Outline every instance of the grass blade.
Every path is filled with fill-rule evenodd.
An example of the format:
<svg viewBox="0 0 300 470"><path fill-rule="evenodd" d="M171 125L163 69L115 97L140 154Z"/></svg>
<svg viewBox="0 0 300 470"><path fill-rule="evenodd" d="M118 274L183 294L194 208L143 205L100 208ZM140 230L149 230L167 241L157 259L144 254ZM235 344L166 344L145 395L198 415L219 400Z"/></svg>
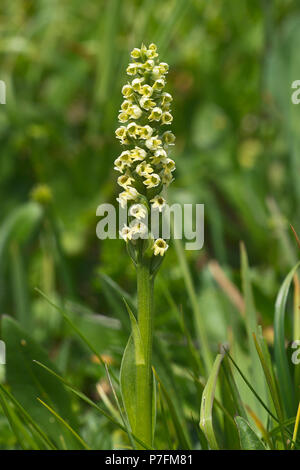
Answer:
<svg viewBox="0 0 300 470"><path fill-rule="evenodd" d="M242 450L266 450L266 449L262 442L256 434L249 424L243 417L237 416L235 419L238 429L240 440Z"/></svg>
<svg viewBox="0 0 300 470"><path fill-rule="evenodd" d="M65 426L78 441L86 450L91 450L87 444L84 441L68 423L57 413L48 405L44 402L38 397L37 396L37 400L45 407L46 407L49 412L61 423Z"/></svg>
<svg viewBox="0 0 300 470"><path fill-rule="evenodd" d="M212 416L214 399L216 387L216 384L221 363L224 357L222 354L218 354L215 361L210 374L202 395L200 415L200 427L204 433L207 439L210 446L212 450L218 450L219 446L216 439L215 434L213 427L213 420Z"/></svg>
<svg viewBox="0 0 300 470"><path fill-rule="evenodd" d="M295 397L293 384L290 372L290 369L285 347L285 337L284 326L285 314L287 299L291 284L294 276L300 264L300 263L297 263L288 274L283 283L278 294L275 305L274 336L275 360L278 376L279 386L287 417L290 417L294 415L296 407Z"/></svg>

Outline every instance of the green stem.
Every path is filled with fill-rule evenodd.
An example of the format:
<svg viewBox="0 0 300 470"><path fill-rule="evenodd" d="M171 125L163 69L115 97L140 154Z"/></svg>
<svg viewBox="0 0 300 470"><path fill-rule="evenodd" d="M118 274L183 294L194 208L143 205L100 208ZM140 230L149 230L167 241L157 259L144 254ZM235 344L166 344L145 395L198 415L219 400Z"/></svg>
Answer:
<svg viewBox="0 0 300 470"><path fill-rule="evenodd" d="M138 321L142 343L144 347L145 361L145 365L137 367L136 383L137 397L137 405L136 428L135 433L140 440L151 446L152 442L152 391L153 387L152 364L151 365L152 357L153 323L153 279L150 273L149 262L147 259L143 259L137 263L137 280L138 302Z"/></svg>

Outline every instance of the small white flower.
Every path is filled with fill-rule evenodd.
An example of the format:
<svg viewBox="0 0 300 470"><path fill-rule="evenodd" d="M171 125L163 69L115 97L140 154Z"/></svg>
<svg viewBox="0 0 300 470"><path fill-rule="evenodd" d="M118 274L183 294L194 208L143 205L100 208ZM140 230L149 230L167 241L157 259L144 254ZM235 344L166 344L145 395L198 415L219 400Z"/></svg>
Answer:
<svg viewBox="0 0 300 470"><path fill-rule="evenodd" d="M162 116L162 112L161 108L157 107L154 107L152 110L152 111L148 118L151 121L158 121L160 120Z"/></svg>
<svg viewBox="0 0 300 470"><path fill-rule="evenodd" d="M148 177L154 171L150 164L145 162L141 162L143 163L138 164L135 170L137 174L141 176Z"/></svg>
<svg viewBox="0 0 300 470"><path fill-rule="evenodd" d="M164 88L166 82L165 81L163 78L159 78L154 82L153 87L153 89L156 90L160 91L161 90Z"/></svg>
<svg viewBox="0 0 300 470"><path fill-rule="evenodd" d="M154 156L151 157L151 162L156 165L158 165L162 163L165 163L167 159L167 154L165 150L161 148L154 152Z"/></svg>
<svg viewBox="0 0 300 470"><path fill-rule="evenodd" d="M131 228L125 225L124 226L119 233L122 239L123 238L127 243L127 241L132 239L132 237L133 233Z"/></svg>
<svg viewBox="0 0 300 470"><path fill-rule="evenodd" d="M163 93L162 94L162 105L168 104L172 102L173 98L172 97L169 93L165 92Z"/></svg>
<svg viewBox="0 0 300 470"><path fill-rule="evenodd" d="M159 238L154 242L153 247L155 257L156 256L161 255L159 256L163 256L167 250L169 246L166 242L166 241L161 238Z"/></svg>
<svg viewBox="0 0 300 470"><path fill-rule="evenodd" d="M175 163L172 159L168 158L167 158L165 162L163 163L163 167L166 173L167 172L173 172L176 168Z"/></svg>
<svg viewBox="0 0 300 470"><path fill-rule="evenodd" d="M133 105L129 110L130 116L134 119L139 119L142 114L142 111L139 106L135 105Z"/></svg>
<svg viewBox="0 0 300 470"><path fill-rule="evenodd" d="M152 136L153 132L153 128L151 127L152 126L146 125L139 128L139 135L141 138L142 139L148 139Z"/></svg>
<svg viewBox="0 0 300 470"><path fill-rule="evenodd" d="M162 143L160 139L156 136L155 136L146 140L145 144L147 148L151 150L155 150L159 148L160 147Z"/></svg>
<svg viewBox="0 0 300 470"><path fill-rule="evenodd" d="M131 108L132 104L129 100L124 100L121 106L121 111L128 112L129 109Z"/></svg>
<svg viewBox="0 0 300 470"><path fill-rule="evenodd" d="M162 182L167 188L171 183L172 183L174 179L172 175L172 173L168 172L162 172L161 176Z"/></svg>
<svg viewBox="0 0 300 470"><path fill-rule="evenodd" d="M174 134L170 131L166 131L162 136L163 141L165 145L173 146L175 141L175 137Z"/></svg>
<svg viewBox="0 0 300 470"><path fill-rule="evenodd" d="M141 50L137 48L134 48L131 52L131 56L133 59L137 59L140 58L141 54Z"/></svg>
<svg viewBox="0 0 300 470"><path fill-rule="evenodd" d="M125 175L120 176L117 181L119 185L120 186L124 188L124 189L128 189L128 188L134 180L133 178L128 175L125 174Z"/></svg>
<svg viewBox="0 0 300 470"><path fill-rule="evenodd" d="M160 72L161 74L165 74L168 73L169 67L169 65L167 63L163 62L161 62L158 67L159 67Z"/></svg>
<svg viewBox="0 0 300 470"><path fill-rule="evenodd" d="M164 112L161 117L162 124L167 124L167 125L171 124L171 123L173 120L173 116L168 112Z"/></svg>
<svg viewBox="0 0 300 470"><path fill-rule="evenodd" d="M125 164L120 158L119 156L115 161L114 164L115 165L114 168L115 170L121 172L119 173L123 173L124 170L126 165Z"/></svg>
<svg viewBox="0 0 300 470"><path fill-rule="evenodd" d="M158 56L157 52L154 50L147 50L146 54L149 59L153 59Z"/></svg>
<svg viewBox="0 0 300 470"><path fill-rule="evenodd" d="M125 208L127 204L127 201L136 199L136 198L138 195L139 194L135 188L128 187L126 190L120 193L118 198L116 200L118 201L122 208Z"/></svg>
<svg viewBox="0 0 300 470"><path fill-rule="evenodd" d="M135 220L131 222L130 226L132 231L132 235L133 239L137 239L140 238L144 239L148 237L148 228L146 224L137 220Z"/></svg>
<svg viewBox="0 0 300 470"><path fill-rule="evenodd" d="M126 136L126 127L124 126L120 126L120 127L116 129L115 133L117 138L120 139L124 139Z"/></svg>
<svg viewBox="0 0 300 470"><path fill-rule="evenodd" d="M123 96L127 98L131 96L133 94L133 90L131 86L128 84L127 84L122 87L122 92Z"/></svg>
<svg viewBox="0 0 300 470"><path fill-rule="evenodd" d="M137 135L138 131L138 127L136 123L134 122L132 122L128 124L126 130L127 130L127 134L131 137L135 137Z"/></svg>
<svg viewBox="0 0 300 470"><path fill-rule="evenodd" d="M161 72L159 66L155 66L152 71L152 77L155 79L159 79L161 76Z"/></svg>
<svg viewBox="0 0 300 470"><path fill-rule="evenodd" d="M158 186L161 180L159 175L153 173L147 177L143 182L143 183L147 188L148 189Z"/></svg>
<svg viewBox="0 0 300 470"><path fill-rule="evenodd" d="M153 68L155 64L153 60L152 59L148 59L143 65L142 67L147 71L151 71Z"/></svg>
<svg viewBox="0 0 300 470"><path fill-rule="evenodd" d="M163 209L166 204L166 202L164 198L162 196L158 195L149 201L152 202L152 208L154 209L158 209L160 213Z"/></svg>
<svg viewBox="0 0 300 470"><path fill-rule="evenodd" d="M118 116L119 121L122 123L124 123L128 121L130 117L127 113L123 112L121 112Z"/></svg>
<svg viewBox="0 0 300 470"><path fill-rule="evenodd" d="M131 206L129 210L129 215L134 217L139 220L143 220L146 216L147 214L147 210L145 206L141 204L135 204Z"/></svg>
<svg viewBox="0 0 300 470"><path fill-rule="evenodd" d="M119 158L125 165L130 166L132 162L131 154L129 150L125 150L127 151L123 151L119 157Z"/></svg>
<svg viewBox="0 0 300 470"><path fill-rule="evenodd" d="M142 97L139 101L141 107L148 111L149 110L155 107L156 102L150 99L150 98L146 96L142 96Z"/></svg>
<svg viewBox="0 0 300 470"><path fill-rule="evenodd" d="M141 85L144 81L144 78L137 78L133 80L131 84L133 90L137 92L141 89Z"/></svg>
<svg viewBox="0 0 300 470"><path fill-rule="evenodd" d="M144 160L146 158L147 154L145 150L139 147L134 147L136 148L131 151L131 155L133 162L138 161Z"/></svg>
<svg viewBox="0 0 300 470"><path fill-rule="evenodd" d="M146 84L142 86L141 86L140 90L140 94L144 96L149 98L153 93L153 89L150 85Z"/></svg>
<svg viewBox="0 0 300 470"><path fill-rule="evenodd" d="M135 75L137 74L137 70L138 70L137 64L133 63L130 63L127 68L126 71L128 75Z"/></svg>

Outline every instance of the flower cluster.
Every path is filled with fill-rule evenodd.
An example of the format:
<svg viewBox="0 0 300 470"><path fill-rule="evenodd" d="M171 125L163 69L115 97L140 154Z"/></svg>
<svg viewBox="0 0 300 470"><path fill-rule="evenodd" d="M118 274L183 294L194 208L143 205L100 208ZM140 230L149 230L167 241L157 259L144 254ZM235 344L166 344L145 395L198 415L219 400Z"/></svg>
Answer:
<svg viewBox="0 0 300 470"><path fill-rule="evenodd" d="M127 68L127 73L130 77L130 81L122 87L123 100L118 118L121 124L116 131L116 135L124 149L114 163L115 169L119 172L118 183L122 189L117 200L122 207L129 205L130 226L124 226L120 234L126 242L140 238L147 238L148 228L143 222L150 208L162 211L166 203L161 193L173 180L173 172L175 168L175 162L167 156L169 147L174 145L175 137L168 128L173 119L170 108L173 96L164 91L169 65L158 60L157 48L155 44L150 44L148 48L144 44L140 49L134 48L131 53L132 61ZM155 256L159 255L163 256L168 247L166 241L160 238L152 241L152 249Z"/></svg>

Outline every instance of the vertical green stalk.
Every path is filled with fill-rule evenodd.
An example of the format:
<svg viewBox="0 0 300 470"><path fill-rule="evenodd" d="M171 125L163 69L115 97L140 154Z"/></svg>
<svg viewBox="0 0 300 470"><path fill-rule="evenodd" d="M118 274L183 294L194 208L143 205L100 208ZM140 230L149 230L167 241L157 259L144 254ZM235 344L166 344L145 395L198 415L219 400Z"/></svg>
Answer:
<svg viewBox="0 0 300 470"><path fill-rule="evenodd" d="M150 265L149 260L144 258L140 260L137 266L137 281L138 303L138 321L142 343L144 350L145 364L137 366L136 383L137 398L136 435L145 443L150 446L152 445L152 399L153 387L152 364L151 366L152 356L153 326L153 279L150 273Z"/></svg>

